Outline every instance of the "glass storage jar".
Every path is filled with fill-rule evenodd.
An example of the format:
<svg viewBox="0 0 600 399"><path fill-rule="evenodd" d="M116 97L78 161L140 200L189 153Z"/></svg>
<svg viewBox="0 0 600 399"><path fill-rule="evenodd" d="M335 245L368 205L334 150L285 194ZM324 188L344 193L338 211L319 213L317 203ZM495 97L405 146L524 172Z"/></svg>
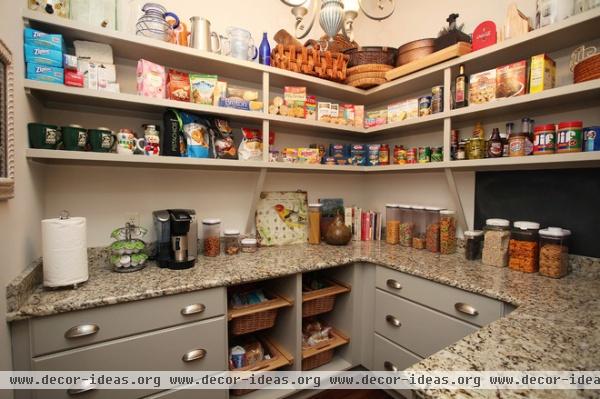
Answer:
<svg viewBox="0 0 600 399"><path fill-rule="evenodd" d="M309 206L309 229L308 242L315 245L320 244L321 240L321 233L320 228L321 218L322 204L318 203L310 203Z"/></svg>
<svg viewBox="0 0 600 399"><path fill-rule="evenodd" d="M436 253L440 251L440 212L443 208L433 207L425 207L426 215L426 248L431 252Z"/></svg>
<svg viewBox="0 0 600 399"><path fill-rule="evenodd" d="M509 243L509 267L514 270L530 273L538 272L538 240L539 242L538 232L540 227L539 223L522 221L513 222L513 229L511 233L511 237Z"/></svg>
<svg viewBox="0 0 600 399"><path fill-rule="evenodd" d="M456 252L457 241L456 234L456 215L455 211L451 210L441 210L440 213L440 253L445 255L452 254Z"/></svg>
<svg viewBox="0 0 600 399"><path fill-rule="evenodd" d="M481 258L482 247L483 241L483 231L479 230L474 230L470 231L464 231L465 245L465 258L468 260L476 260Z"/></svg>
<svg viewBox="0 0 600 399"><path fill-rule="evenodd" d="M400 216L399 235L399 239L400 245L407 247L411 247L413 238L414 229L413 212L410 205L400 205Z"/></svg>
<svg viewBox="0 0 600 399"><path fill-rule="evenodd" d="M556 278L560 278L568 274L568 257L569 251L568 242L571 235L571 231L557 227L550 227L539 231L540 243L539 268L539 274L549 277Z"/></svg>
<svg viewBox="0 0 600 399"><path fill-rule="evenodd" d="M204 256L211 257L217 257L220 253L220 239L221 219L216 219L211 218L202 220L203 231L203 235L204 251L203 249Z"/></svg>
<svg viewBox="0 0 600 399"><path fill-rule="evenodd" d="M398 204L386 204L386 243L394 245L399 243L400 212L400 208Z"/></svg>
<svg viewBox="0 0 600 399"><path fill-rule="evenodd" d="M243 253L253 253L257 252L258 246L257 240L254 238L245 238L241 240L241 248Z"/></svg>
<svg viewBox="0 0 600 399"><path fill-rule="evenodd" d="M414 227L412 242L412 247L416 249L425 249L425 241L426 219L426 214L425 207L421 206L412 206Z"/></svg>
<svg viewBox="0 0 600 399"><path fill-rule="evenodd" d="M482 253L482 261L484 264L498 267L506 267L508 263L508 251L510 235L510 224L509 220L492 218L486 220L486 225L484 228L484 245Z"/></svg>
<svg viewBox="0 0 600 399"><path fill-rule="evenodd" d="M224 231L224 250L225 254L230 255L234 255L239 254L241 246L240 241L240 234L239 230L230 229Z"/></svg>

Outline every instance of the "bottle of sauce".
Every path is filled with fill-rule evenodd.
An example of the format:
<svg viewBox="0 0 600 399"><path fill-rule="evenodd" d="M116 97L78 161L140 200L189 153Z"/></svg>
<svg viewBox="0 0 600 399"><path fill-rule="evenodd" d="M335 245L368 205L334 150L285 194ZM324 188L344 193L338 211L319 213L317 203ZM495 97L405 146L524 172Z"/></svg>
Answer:
<svg viewBox="0 0 600 399"><path fill-rule="evenodd" d="M456 78L455 83L455 108L460 108L464 107L468 105L468 96L467 92L468 88L468 78L465 73L465 68L463 63L459 67L459 74Z"/></svg>
<svg viewBox="0 0 600 399"><path fill-rule="evenodd" d="M491 136L489 140L488 151L488 158L495 158L503 156L503 144L501 136L498 128L494 128Z"/></svg>
<svg viewBox="0 0 600 399"><path fill-rule="evenodd" d="M503 149L503 157L508 157L509 155L508 137L512 134L514 126L514 123L508 122L510 123L506 123L506 131L503 137L502 135Z"/></svg>
<svg viewBox="0 0 600 399"><path fill-rule="evenodd" d="M485 134L483 126L481 122L477 122L474 129L472 136L474 138L484 138L485 136Z"/></svg>
<svg viewBox="0 0 600 399"><path fill-rule="evenodd" d="M382 165L389 165L390 163L390 149L388 144L382 144L380 148L378 156L379 156L379 164Z"/></svg>

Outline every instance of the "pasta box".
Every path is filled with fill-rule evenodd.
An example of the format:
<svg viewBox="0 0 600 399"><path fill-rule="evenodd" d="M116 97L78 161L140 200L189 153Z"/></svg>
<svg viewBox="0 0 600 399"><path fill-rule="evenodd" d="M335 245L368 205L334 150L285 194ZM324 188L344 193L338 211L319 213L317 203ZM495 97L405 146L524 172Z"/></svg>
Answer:
<svg viewBox="0 0 600 399"><path fill-rule="evenodd" d="M56 83L63 84L64 78L64 72L63 68L59 68L51 66L45 65L41 65L32 63L28 63L26 72L27 74L27 79L42 81L52 83Z"/></svg>
<svg viewBox="0 0 600 399"><path fill-rule="evenodd" d="M528 80L527 75L527 61L523 60L518 62L500 67L496 69L496 98L503 98L519 96L527 93L527 84Z"/></svg>
<svg viewBox="0 0 600 399"><path fill-rule="evenodd" d="M55 67L63 67L63 56L62 51L34 45L30 44L25 44L25 62L42 65L47 65Z"/></svg>
<svg viewBox="0 0 600 399"><path fill-rule="evenodd" d="M542 54L531 57L529 84L530 88L530 93L537 93L554 87L556 78L556 63L546 54Z"/></svg>

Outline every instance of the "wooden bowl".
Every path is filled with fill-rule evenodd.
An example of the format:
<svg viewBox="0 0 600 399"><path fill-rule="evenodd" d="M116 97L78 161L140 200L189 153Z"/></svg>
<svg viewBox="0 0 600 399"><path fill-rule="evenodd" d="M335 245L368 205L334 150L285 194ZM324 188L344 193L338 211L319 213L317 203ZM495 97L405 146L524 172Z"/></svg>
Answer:
<svg viewBox="0 0 600 399"><path fill-rule="evenodd" d="M421 58L434 52L434 38L428 38L413 41L403 45L398 48L398 55L396 61L396 66L404 65Z"/></svg>

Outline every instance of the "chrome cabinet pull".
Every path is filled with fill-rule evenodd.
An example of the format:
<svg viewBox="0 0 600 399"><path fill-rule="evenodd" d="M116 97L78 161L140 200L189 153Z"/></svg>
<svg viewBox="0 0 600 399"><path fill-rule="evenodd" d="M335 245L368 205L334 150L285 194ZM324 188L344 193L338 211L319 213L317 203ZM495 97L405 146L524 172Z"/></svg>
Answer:
<svg viewBox="0 0 600 399"><path fill-rule="evenodd" d="M182 360L185 362L190 362L201 359L205 357L207 352L203 349L195 349L183 355Z"/></svg>
<svg viewBox="0 0 600 399"><path fill-rule="evenodd" d="M386 371L390 371L395 372L399 371L399 370L394 364L389 361L385 361L384 363L384 367Z"/></svg>
<svg viewBox="0 0 600 399"><path fill-rule="evenodd" d="M460 302L457 302L454 307L457 311L471 316L476 316L478 315L478 311L472 306L468 304Z"/></svg>
<svg viewBox="0 0 600 399"><path fill-rule="evenodd" d="M395 317L391 315L387 315L386 317L386 321L390 324L395 327L399 327L401 326L401 322Z"/></svg>
<svg viewBox="0 0 600 399"><path fill-rule="evenodd" d="M95 334L99 331L100 327L95 324L85 324L81 325L72 327L65 332L65 338L69 339L73 339L87 336Z"/></svg>
<svg viewBox="0 0 600 399"><path fill-rule="evenodd" d="M198 303L196 304L192 304L188 305L181 309L181 314L185 316L190 315L192 315L204 312L206 310L206 306L203 304Z"/></svg>
<svg viewBox="0 0 600 399"><path fill-rule="evenodd" d="M402 289L402 285L397 281L393 279L388 279L386 283L388 287L394 289L398 289L396 290Z"/></svg>
<svg viewBox="0 0 600 399"><path fill-rule="evenodd" d="M94 384L89 381L82 381L82 382L76 385L76 387L70 388L67 391L68 395L72 396L82 394L87 392L92 391L97 389L97 384Z"/></svg>

